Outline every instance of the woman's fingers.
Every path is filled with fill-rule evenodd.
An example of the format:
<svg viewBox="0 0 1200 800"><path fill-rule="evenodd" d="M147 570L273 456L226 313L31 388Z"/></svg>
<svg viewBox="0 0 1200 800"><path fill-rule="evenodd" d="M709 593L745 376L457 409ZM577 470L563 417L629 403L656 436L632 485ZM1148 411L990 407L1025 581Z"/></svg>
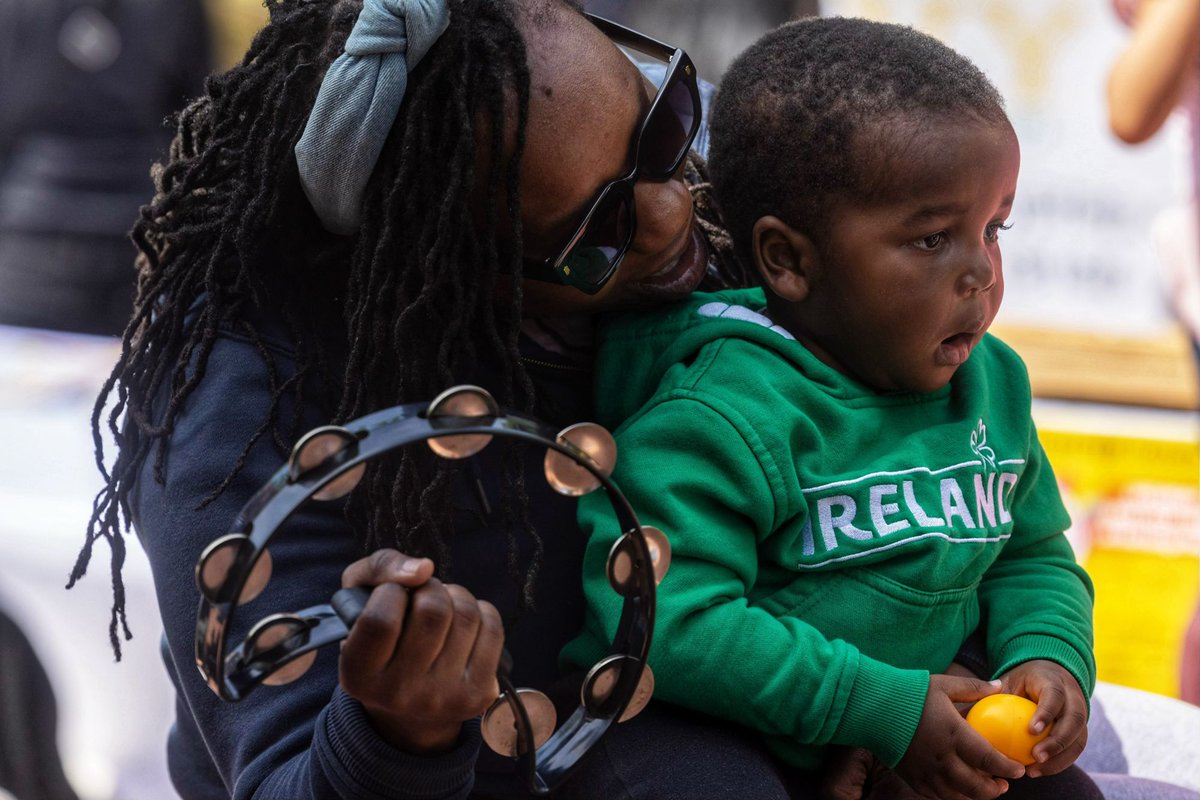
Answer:
<svg viewBox="0 0 1200 800"><path fill-rule="evenodd" d="M432 669L459 672L465 671L471 653L482 622L482 616L478 602L471 593L462 586L448 584L445 588L452 606L451 623L439 654L432 665Z"/></svg>
<svg viewBox="0 0 1200 800"><path fill-rule="evenodd" d="M415 559L394 550L380 550L350 565L343 573L342 585L375 587L343 644L340 668L341 682L346 691L361 702L378 730L395 745L418 752L447 746L457 737L461 722L483 713L500 693L495 671L503 648L504 632L500 615L490 603L477 600L467 589L432 578L434 564L427 559Z"/></svg>
<svg viewBox="0 0 1200 800"><path fill-rule="evenodd" d="M385 583L374 588L367 600L359 617L351 628L342 648L341 667L343 674L351 677L373 675L383 671L390 662L399 643L409 602L408 589L395 584Z"/></svg>
<svg viewBox="0 0 1200 800"><path fill-rule="evenodd" d="M409 613L391 665L403 675L414 675L428 672L441 654L455 620L454 602L448 587L436 578L432 578L424 585L409 591Z"/></svg>
<svg viewBox="0 0 1200 800"><path fill-rule="evenodd" d="M342 576L342 587L361 586L376 586L383 583L393 583L411 588L423 585L433 576L434 564L430 559L411 557L393 549L380 549L364 558L354 562L345 569Z"/></svg>
<svg viewBox="0 0 1200 800"><path fill-rule="evenodd" d="M500 614L492 604L486 601L478 601L480 616L480 624L465 672L470 683L482 691L486 707L499 695L500 690L496 674L504 644L505 634Z"/></svg>

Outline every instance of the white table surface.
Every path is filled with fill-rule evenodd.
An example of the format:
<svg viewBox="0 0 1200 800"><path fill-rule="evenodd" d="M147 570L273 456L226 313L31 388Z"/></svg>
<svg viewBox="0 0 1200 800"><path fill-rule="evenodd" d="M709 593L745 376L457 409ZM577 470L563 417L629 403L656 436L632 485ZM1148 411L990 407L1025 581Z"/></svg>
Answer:
<svg viewBox="0 0 1200 800"><path fill-rule="evenodd" d="M102 485L93 458L89 424L92 402L120 352L116 340L0 326L0 428L5 452L0 461L0 606L23 628L43 662L58 699L60 749L68 778L84 800L119 797L126 800L168 800L177 796L170 785L165 768L165 741L173 711L173 694L157 651L161 632L148 564L136 540L130 541L124 571L129 622L135 639L124 643L124 660L115 664L107 633L111 595L108 546L97 542L89 574L70 592L63 590L83 540L93 497Z"/></svg>

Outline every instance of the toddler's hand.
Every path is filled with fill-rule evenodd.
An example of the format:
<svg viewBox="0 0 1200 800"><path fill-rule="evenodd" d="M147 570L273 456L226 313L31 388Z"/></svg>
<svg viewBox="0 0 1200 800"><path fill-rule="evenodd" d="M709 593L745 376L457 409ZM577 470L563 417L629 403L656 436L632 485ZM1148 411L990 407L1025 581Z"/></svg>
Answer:
<svg viewBox="0 0 1200 800"><path fill-rule="evenodd" d="M826 763L820 789L821 800L904 800L923 800L898 775L887 767L865 748L857 747L835 747L830 749L830 755Z"/></svg>
<svg viewBox="0 0 1200 800"><path fill-rule="evenodd" d="M1014 779L1024 775L1024 767L1018 762L1003 756L965 722L954 703L973 702L1000 691L1000 686L983 680L945 675L932 675L921 719L907 751L894 770L919 794L934 797L967 797L992 800L1008 790L1007 778Z"/></svg>
<svg viewBox="0 0 1200 800"><path fill-rule="evenodd" d="M1066 669L1054 662L1043 660L1033 660L1021 664L1000 676L1004 692L1024 696L1036 702L1039 706L1030 721L1030 733L1039 733L1047 724L1055 723L1051 733L1034 747L1032 752L1037 761L1026 770L1030 777L1055 774L1069 767L1082 752L1087 742L1087 703L1078 682Z"/></svg>
<svg viewBox="0 0 1200 800"><path fill-rule="evenodd" d="M833 747L824 766L820 792L822 800L861 800L870 781L871 774L877 769L875 756L865 749L858 747Z"/></svg>

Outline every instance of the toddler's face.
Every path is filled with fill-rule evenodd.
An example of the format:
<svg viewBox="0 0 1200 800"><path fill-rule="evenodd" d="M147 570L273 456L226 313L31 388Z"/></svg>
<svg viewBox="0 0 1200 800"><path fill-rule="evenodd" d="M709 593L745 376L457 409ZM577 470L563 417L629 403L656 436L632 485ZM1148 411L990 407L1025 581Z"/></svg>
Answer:
<svg viewBox="0 0 1200 800"><path fill-rule="evenodd" d="M999 234L1011 210L1019 171L1019 146L1010 125L960 119L894 127L889 155L878 160L884 188L869 205L845 200L831 210L831 223L820 247L822 268L811 289L811 307L816 313L805 338L826 362L879 391L934 391L947 383L992 323L1004 293Z"/></svg>

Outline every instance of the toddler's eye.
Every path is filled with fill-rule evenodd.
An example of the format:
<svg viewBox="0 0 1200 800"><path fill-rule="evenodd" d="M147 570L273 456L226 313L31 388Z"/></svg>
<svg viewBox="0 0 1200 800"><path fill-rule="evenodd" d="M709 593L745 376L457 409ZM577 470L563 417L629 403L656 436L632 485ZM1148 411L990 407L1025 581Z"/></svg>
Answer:
<svg viewBox="0 0 1200 800"><path fill-rule="evenodd" d="M985 239L990 242L998 241L1000 231L1006 231L1012 228L1012 224L993 223L988 226L985 232Z"/></svg>
<svg viewBox="0 0 1200 800"><path fill-rule="evenodd" d="M912 243L919 249L931 251L936 249L944 242L945 236L945 232L940 232L922 237Z"/></svg>

